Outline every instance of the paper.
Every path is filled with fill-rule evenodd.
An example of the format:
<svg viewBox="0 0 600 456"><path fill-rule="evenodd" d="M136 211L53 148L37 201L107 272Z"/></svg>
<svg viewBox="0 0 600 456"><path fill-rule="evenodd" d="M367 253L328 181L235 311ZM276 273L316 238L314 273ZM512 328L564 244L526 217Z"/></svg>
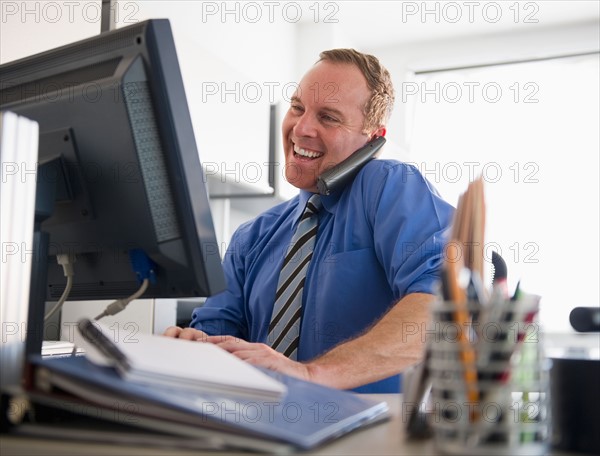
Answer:
<svg viewBox="0 0 600 456"><path fill-rule="evenodd" d="M30 278L33 253L33 239L39 130L38 123L8 111L0 112L0 153L2 176L0 183L0 231L2 243L2 259L0 263L0 326L2 330L2 339L0 343L0 388L19 387L21 380L25 349L25 330L28 318Z"/></svg>
<svg viewBox="0 0 600 456"><path fill-rule="evenodd" d="M164 336L138 333L119 340L118 335L99 322L92 323L117 347L125 357L130 368L117 367L123 378L145 385L158 385L175 389L182 388L198 392L217 392L225 394L277 399L284 395L287 389L284 384L273 379L251 365L213 344L201 342L169 338ZM110 360L88 341L80 341L89 359L99 365L106 365Z"/></svg>
<svg viewBox="0 0 600 456"><path fill-rule="evenodd" d="M356 429L388 418L388 406L384 401L367 399L356 394L315 384L264 369L265 374L288 386L288 392L281 400L260 400L253 398L234 398L217 394L188 392L182 389L176 391L157 387L151 387L124 380L114 369L96 366L82 356L66 358L32 358L31 363L34 368L35 390L32 399L42 393L58 407L67 407L80 413L93 413L95 417L123 422L123 418L127 417L126 423L187 438L218 433L228 446L252 449L263 453L284 450L281 445L290 444L297 448L309 449ZM64 392L70 393L75 404L69 405ZM52 396L53 388L58 388L59 396ZM274 442L278 447L269 449ZM107 412L100 416L101 408Z"/></svg>

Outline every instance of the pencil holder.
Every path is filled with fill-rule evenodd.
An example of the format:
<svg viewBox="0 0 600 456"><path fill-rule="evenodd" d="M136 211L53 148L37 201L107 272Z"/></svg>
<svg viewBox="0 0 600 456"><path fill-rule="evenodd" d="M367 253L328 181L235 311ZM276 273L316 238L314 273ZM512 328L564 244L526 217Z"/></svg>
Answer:
<svg viewBox="0 0 600 456"><path fill-rule="evenodd" d="M461 304L471 318L467 321L456 319L458 304L440 300L434 305L432 327L429 332L427 363L432 383L429 418L437 447L442 453L462 455L541 455L547 452L550 434L549 363L542 354L539 327L536 318L539 298L525 295L517 301L498 300L483 310L477 303Z"/></svg>

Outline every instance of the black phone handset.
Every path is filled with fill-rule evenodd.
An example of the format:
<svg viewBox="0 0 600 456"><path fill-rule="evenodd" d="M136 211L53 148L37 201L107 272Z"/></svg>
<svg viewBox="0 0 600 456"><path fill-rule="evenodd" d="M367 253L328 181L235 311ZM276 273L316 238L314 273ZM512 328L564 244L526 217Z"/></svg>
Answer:
<svg viewBox="0 0 600 456"><path fill-rule="evenodd" d="M337 190L342 188L353 179L360 169L367 163L376 156L379 150L387 140L382 136L377 136L352 154L347 158L322 174L318 177L317 184L318 192L322 195L328 195Z"/></svg>

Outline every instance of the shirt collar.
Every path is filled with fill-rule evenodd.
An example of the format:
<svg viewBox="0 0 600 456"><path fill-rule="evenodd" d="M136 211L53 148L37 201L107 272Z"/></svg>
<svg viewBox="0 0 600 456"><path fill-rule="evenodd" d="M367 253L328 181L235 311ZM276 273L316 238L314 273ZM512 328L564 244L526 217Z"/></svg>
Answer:
<svg viewBox="0 0 600 456"><path fill-rule="evenodd" d="M340 190L333 192L329 195L324 195L320 198L323 205L323 209L324 209L333 214L343 192L343 190Z"/></svg>
<svg viewBox="0 0 600 456"><path fill-rule="evenodd" d="M294 221L292 225L292 229L295 230L298 223L303 213L309 198L315 193L304 190L300 190L298 197L298 203L296 207L293 212L293 217ZM333 214L338 203L341 195L342 191L338 191L326 196L324 195L321 196L321 201L323 206L321 211L325 210Z"/></svg>
<svg viewBox="0 0 600 456"><path fill-rule="evenodd" d="M314 193L303 190L300 190L298 197L298 202L296 207L293 212L293 218L292 229L294 232L303 213L307 203L309 199Z"/></svg>

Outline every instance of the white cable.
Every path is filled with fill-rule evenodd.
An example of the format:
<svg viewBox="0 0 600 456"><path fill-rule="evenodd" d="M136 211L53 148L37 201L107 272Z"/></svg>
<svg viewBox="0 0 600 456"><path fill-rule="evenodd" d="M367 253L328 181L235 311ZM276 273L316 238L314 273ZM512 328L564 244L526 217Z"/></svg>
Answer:
<svg viewBox="0 0 600 456"><path fill-rule="evenodd" d="M75 261L75 256L70 254L57 254L57 262L63 267L63 271L67 281L65 288L59 300L56 304L44 317L44 321L48 321L63 305L67 299L70 293L73 283L73 279L74 273L73 264Z"/></svg>
<svg viewBox="0 0 600 456"><path fill-rule="evenodd" d="M129 297L125 299L120 299L115 301L107 306L103 312L93 320L98 320L106 316L111 316L116 314L123 310L130 302L138 298L143 295L147 288L149 284L149 280L145 278L140 288L133 294Z"/></svg>

